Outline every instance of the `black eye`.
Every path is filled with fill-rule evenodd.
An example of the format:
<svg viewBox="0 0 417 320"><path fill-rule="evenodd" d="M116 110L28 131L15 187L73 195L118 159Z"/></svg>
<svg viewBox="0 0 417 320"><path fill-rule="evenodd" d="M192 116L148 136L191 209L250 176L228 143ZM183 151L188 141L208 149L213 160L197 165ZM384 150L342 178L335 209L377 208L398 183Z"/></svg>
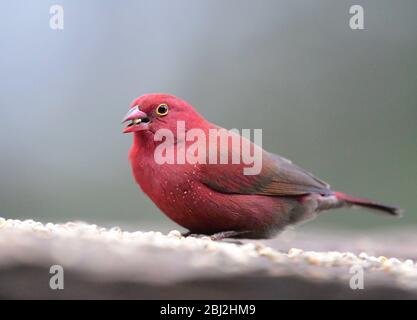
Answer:
<svg viewBox="0 0 417 320"><path fill-rule="evenodd" d="M165 116L168 112L168 105L166 104L161 104L157 107L156 112L158 116Z"/></svg>

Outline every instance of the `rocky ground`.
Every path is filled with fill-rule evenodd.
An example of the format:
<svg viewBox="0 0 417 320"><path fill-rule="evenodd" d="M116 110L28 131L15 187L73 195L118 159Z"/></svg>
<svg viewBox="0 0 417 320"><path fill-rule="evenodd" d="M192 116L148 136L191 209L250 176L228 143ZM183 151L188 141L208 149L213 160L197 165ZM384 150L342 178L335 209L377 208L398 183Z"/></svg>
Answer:
<svg viewBox="0 0 417 320"><path fill-rule="evenodd" d="M207 238L182 237L179 231L172 231L166 234L158 232L128 232L116 227L110 229L80 222L71 222L64 224L43 223L32 221L6 220L0 217L0 298L38 298L71 299L75 298L192 299L208 298L215 299L376 299L417 299L417 267L416 232L407 231L361 235L349 233L327 234L322 232L299 233L288 231L274 240L262 241L245 241L241 244L225 242L215 242ZM64 271L64 289L51 290L50 285L51 265L61 265Z"/></svg>

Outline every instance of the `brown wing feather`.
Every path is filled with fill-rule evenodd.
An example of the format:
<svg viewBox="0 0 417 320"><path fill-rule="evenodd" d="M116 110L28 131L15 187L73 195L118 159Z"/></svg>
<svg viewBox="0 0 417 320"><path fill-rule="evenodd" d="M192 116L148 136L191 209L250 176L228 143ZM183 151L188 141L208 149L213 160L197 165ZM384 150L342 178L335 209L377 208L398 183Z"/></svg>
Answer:
<svg viewBox="0 0 417 320"><path fill-rule="evenodd" d="M274 154L267 154L268 158L267 161L271 161L273 164L267 165L267 171L272 178L270 182L263 185L260 189L258 194L273 195L299 195L313 193L327 194L331 193L330 186L307 171L292 163L286 159Z"/></svg>
<svg viewBox="0 0 417 320"><path fill-rule="evenodd" d="M219 192L235 194L253 194L273 196L289 196L302 195L311 193L330 194L329 185L303 169L293 164L288 160L277 155L263 151L262 169L259 175L243 175L243 165L226 165L216 164L204 165L200 168L201 180L204 184Z"/></svg>
<svg viewBox="0 0 417 320"><path fill-rule="evenodd" d="M331 193L329 185L315 177L310 173L299 167L293 164L288 160L277 155L267 152L244 137L229 133L225 130L222 137L228 139L228 148L220 147L220 154L226 153L229 159L229 164L204 164L199 166L200 179L202 183L217 191L224 193L239 194L253 194L273 196L289 196L302 195L312 193L327 194ZM240 147L233 144L233 138L241 139L241 143L249 143L252 155L259 152L262 154L262 163L261 172L256 175L244 175L244 164L231 164L230 159L233 159L236 154L240 156ZM209 143L208 148L218 148Z"/></svg>

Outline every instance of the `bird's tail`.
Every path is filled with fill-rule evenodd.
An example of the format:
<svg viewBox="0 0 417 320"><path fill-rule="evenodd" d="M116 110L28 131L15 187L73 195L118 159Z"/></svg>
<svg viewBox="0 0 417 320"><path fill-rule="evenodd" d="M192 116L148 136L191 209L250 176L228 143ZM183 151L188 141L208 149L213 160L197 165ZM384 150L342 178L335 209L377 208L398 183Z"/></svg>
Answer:
<svg viewBox="0 0 417 320"><path fill-rule="evenodd" d="M356 198L341 192L334 192L334 194L338 200L344 203L349 206L354 205L352 206L357 206L366 208L375 211L379 213L387 214L393 216L401 216L402 210L397 207L388 205L375 201L362 198Z"/></svg>

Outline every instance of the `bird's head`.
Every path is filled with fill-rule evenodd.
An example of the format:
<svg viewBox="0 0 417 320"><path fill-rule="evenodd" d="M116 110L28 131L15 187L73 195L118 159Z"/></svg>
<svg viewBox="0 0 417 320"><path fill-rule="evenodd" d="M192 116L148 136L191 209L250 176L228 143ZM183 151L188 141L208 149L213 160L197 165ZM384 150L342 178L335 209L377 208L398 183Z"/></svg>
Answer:
<svg viewBox="0 0 417 320"><path fill-rule="evenodd" d="M139 97L132 102L130 109L123 119L122 123L127 123L127 125L122 132L129 133L133 132L139 135L146 133L154 133L160 129L166 129L171 130L175 135L178 121L184 121L185 123L186 129L195 127L199 127L204 120L195 110L190 104L183 100L172 95L166 94L146 94Z"/></svg>

